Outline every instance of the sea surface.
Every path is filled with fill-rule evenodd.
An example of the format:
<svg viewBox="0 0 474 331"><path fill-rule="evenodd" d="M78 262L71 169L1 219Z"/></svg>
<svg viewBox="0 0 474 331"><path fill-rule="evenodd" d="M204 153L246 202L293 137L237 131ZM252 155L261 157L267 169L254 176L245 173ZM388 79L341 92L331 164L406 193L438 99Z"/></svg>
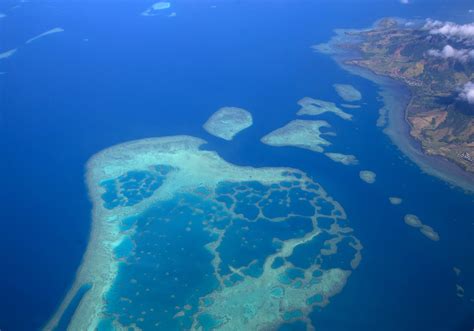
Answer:
<svg viewBox="0 0 474 331"><path fill-rule="evenodd" d="M163 14L147 18L139 14L153 3L144 1L62 1L1 2L0 10L8 16L0 19L0 52L18 47L14 54L0 63L0 107L1 189L0 218L2 233L0 244L0 330L39 330L53 314L71 285L87 244L91 221L91 206L84 181L85 163L93 154L115 144L141 138L186 134L206 139L209 143L206 148L217 151L222 158L237 165L294 167L307 173L344 207L356 235L364 246L362 262L349 279L343 291L332 298L328 307L310 314L317 330L432 330L471 330L474 326L474 199L473 195L424 173L398 150L375 124L381 107L377 86L340 68L330 57L312 52L309 46L329 41L335 28L362 28L385 16L446 19L464 22L473 20L468 1L419 1L403 6L397 1L298 1L249 1L177 1L172 3L173 18ZM333 88L334 83L352 84L363 93L363 108L350 110L355 119L348 123L331 114L319 116L332 124L337 136L328 138L332 143L330 151L357 155L360 165L348 167L331 161L322 154L294 148L273 147L258 143L262 136L296 118L297 101L305 96L341 102ZM254 125L227 142L207 134L200 126L221 106L241 107L253 113ZM408 213L416 214L440 234L440 242L431 241L404 223L403 216ZM371 186L358 179L360 169L368 169L377 173L377 181ZM55 27L62 27L65 31L25 44L26 40ZM390 205L388 196L400 196L404 200L400 206ZM456 283L466 290L463 298L456 297ZM458 277L452 267L462 270Z"/></svg>

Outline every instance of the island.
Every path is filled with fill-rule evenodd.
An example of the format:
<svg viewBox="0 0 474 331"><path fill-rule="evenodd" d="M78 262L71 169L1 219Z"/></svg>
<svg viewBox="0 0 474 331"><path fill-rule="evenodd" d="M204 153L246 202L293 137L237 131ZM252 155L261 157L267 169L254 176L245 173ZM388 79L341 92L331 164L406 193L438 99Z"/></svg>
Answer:
<svg viewBox="0 0 474 331"><path fill-rule="evenodd" d="M244 109L235 107L222 107L210 117L203 126L206 131L212 135L229 141L233 139L236 134L249 127L253 125L253 121L251 113Z"/></svg>
<svg viewBox="0 0 474 331"><path fill-rule="evenodd" d="M429 20L422 21L387 18L379 21L371 28L360 30L338 30L337 35L327 44L313 46L316 51L333 55L344 68L389 88L389 92L383 92L384 101L392 104L390 108L395 112L399 107L393 106L401 100L408 100L402 107L405 109L404 120L409 127L408 133L418 142L422 151L427 155L438 156L455 164L468 173L474 172L474 86L472 82L474 78L474 60L472 56L472 35L462 33L469 25L459 25L455 23ZM473 188L474 176L462 174L435 160L421 160L415 149L396 136L402 134L404 130L395 126L397 115L392 113L391 134L392 140L424 169L438 176L469 188ZM387 122L387 107L381 110L381 118L378 123L383 127ZM388 77L397 83L387 82L381 77ZM459 34L452 33L455 29Z"/></svg>
<svg viewBox="0 0 474 331"><path fill-rule="evenodd" d="M297 102L301 107L297 113L297 115L309 115L313 116L318 115L329 112L329 113L333 113L343 119L348 120L352 120L352 115L349 114L343 111L334 104L334 103L308 97L304 97Z"/></svg>
<svg viewBox="0 0 474 331"><path fill-rule="evenodd" d="M74 284L56 313L44 330L275 330L287 323L300 322L306 331L315 329L308 315L316 309L322 309L342 290L361 260L362 244L354 235L341 205L325 193L322 187L301 171L289 168L268 168L240 167L224 161L216 152L200 149L207 141L189 136L172 136L133 141L110 147L93 156L88 162L86 179L93 206L93 220L90 240Z"/></svg>
<svg viewBox="0 0 474 331"><path fill-rule="evenodd" d="M316 152L324 153L324 147L332 144L321 136L325 134L334 135L333 133L323 132L322 133L321 128L330 128L330 124L325 121L301 120L293 120L284 126L273 131L261 138L261 142L265 144L278 147L289 146L307 149Z"/></svg>

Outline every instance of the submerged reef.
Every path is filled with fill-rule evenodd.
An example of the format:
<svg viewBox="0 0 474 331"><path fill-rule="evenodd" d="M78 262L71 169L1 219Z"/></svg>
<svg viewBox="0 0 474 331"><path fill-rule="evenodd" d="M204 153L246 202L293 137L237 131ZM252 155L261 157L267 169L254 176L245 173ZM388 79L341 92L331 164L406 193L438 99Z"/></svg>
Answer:
<svg viewBox="0 0 474 331"><path fill-rule="evenodd" d="M29 39L25 42L27 44L32 42L49 35L57 33L64 32L64 29L59 27L57 27L49 30L36 36Z"/></svg>
<svg viewBox="0 0 474 331"><path fill-rule="evenodd" d="M376 179L376 175L374 172L366 170L362 170L364 171L360 171L359 175L360 179L369 184L371 184L375 183Z"/></svg>
<svg viewBox="0 0 474 331"><path fill-rule="evenodd" d="M229 141L233 139L234 136L243 130L253 125L253 121L251 113L244 109L235 107L224 107L221 108L211 116L203 126L206 131L212 135Z"/></svg>
<svg viewBox="0 0 474 331"><path fill-rule="evenodd" d="M97 154L88 162L87 183L94 206L91 239L75 283L57 312L45 329L52 330L66 321L70 330L270 330L290 322L302 323L308 331L314 329L308 316L315 307L323 308L344 286L351 273L360 263L362 246L349 227L344 210L320 186L300 171L287 168L262 168L238 167L224 161L215 152L199 149L206 141L188 136L176 136L135 141L112 147Z"/></svg>
<svg viewBox="0 0 474 331"><path fill-rule="evenodd" d="M143 12L142 11L141 15L146 16L153 16L157 15L157 12L161 10L168 9L171 7L171 3L169 2L157 2L155 3Z"/></svg>
<svg viewBox="0 0 474 331"><path fill-rule="evenodd" d="M464 288L461 284L461 282L463 278L461 275L462 273L461 269L457 267L453 267L453 270L455 274L456 278L457 284L455 284L455 293L457 297L461 299L465 296L466 292ZM474 299L471 298L470 301L474 303Z"/></svg>
<svg viewBox="0 0 474 331"><path fill-rule="evenodd" d="M17 48L13 49L0 53L0 60L3 59L9 58L11 56L17 52Z"/></svg>
<svg viewBox="0 0 474 331"><path fill-rule="evenodd" d="M333 86L338 94L344 101L349 102L353 102L358 101L362 99L362 95L361 94L356 88L351 85L343 84L334 84Z"/></svg>
<svg viewBox="0 0 474 331"><path fill-rule="evenodd" d="M421 233L429 239L435 241L439 241L440 238L438 233L431 227L423 224L421 220L415 215L411 214L407 214L406 216L405 214L404 220L406 224L415 228L419 229Z"/></svg>
<svg viewBox="0 0 474 331"><path fill-rule="evenodd" d="M419 218L415 215L411 214L407 214L406 216L405 214L404 220L407 225L417 228L421 228L422 224L423 225Z"/></svg>
<svg viewBox="0 0 474 331"><path fill-rule="evenodd" d="M389 197L389 200L392 205L399 205L404 201L401 198L397 197Z"/></svg>
<svg viewBox="0 0 474 331"><path fill-rule="evenodd" d="M342 107L350 109L358 109L362 107L359 105L345 104L341 104Z"/></svg>
<svg viewBox="0 0 474 331"><path fill-rule="evenodd" d="M298 115L319 115L328 112L333 113L343 119L348 120L352 120L352 115L346 113L336 106L334 103L321 100L315 99L309 97L305 97L298 101L298 103L301 107L297 114Z"/></svg>
<svg viewBox="0 0 474 331"><path fill-rule="evenodd" d="M341 163L345 165L356 165L359 163L357 159L354 155L349 155L338 153L332 153L328 152L324 154L333 161Z"/></svg>
<svg viewBox="0 0 474 331"><path fill-rule="evenodd" d="M321 128L330 128L330 124L325 121L297 120L293 120L284 126L269 133L261 139L262 143L273 146L281 147L282 146L292 146L310 150L316 152L323 152L324 148L322 147L331 145L331 143L320 136L324 134L329 135L334 135L334 134L321 131Z"/></svg>
<svg viewBox="0 0 474 331"><path fill-rule="evenodd" d="M424 235L429 239L435 241L439 241L440 238L438 233L431 227L426 225L424 225L420 228L420 232Z"/></svg>

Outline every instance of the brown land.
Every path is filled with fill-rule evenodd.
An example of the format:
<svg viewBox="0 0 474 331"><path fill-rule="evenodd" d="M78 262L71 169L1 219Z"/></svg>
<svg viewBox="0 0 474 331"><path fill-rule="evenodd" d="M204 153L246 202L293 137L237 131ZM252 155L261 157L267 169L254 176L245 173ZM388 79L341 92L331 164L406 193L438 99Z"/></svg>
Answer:
<svg viewBox="0 0 474 331"><path fill-rule="evenodd" d="M356 38L360 38L360 43L353 43L343 46L357 50L360 56L347 62L347 64L359 66L370 70L376 74L390 77L405 84L411 92L411 99L407 107L405 116L410 128L410 134L421 143L421 147L426 154L440 156L455 163L468 172L474 172L474 105L469 104L458 97L460 88L466 83L474 79L474 60L464 62L455 59L437 57L427 54L430 49L440 50L448 43L444 36L433 35L427 30L421 27L413 28L400 24L396 20L383 19L373 29L349 32Z"/></svg>

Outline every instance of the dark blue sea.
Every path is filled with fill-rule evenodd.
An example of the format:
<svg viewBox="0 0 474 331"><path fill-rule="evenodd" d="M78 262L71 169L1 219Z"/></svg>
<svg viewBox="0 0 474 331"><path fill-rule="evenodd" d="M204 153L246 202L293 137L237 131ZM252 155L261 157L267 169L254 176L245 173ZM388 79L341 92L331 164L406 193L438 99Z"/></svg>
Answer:
<svg viewBox="0 0 474 331"><path fill-rule="evenodd" d="M217 151L225 160L239 165L260 166L288 166L304 170L344 207L357 236L364 246L362 264L352 275L343 291L332 298L330 305L311 315L317 330L472 330L474 326L474 196L424 173L399 151L375 124L381 103L377 97L377 86L340 68L330 57L312 52L311 45L329 41L335 28L362 28L385 16L447 19L465 22L474 20L468 13L470 1L415 1L407 6L394 0L366 1L188 1L171 2L175 17L160 16L144 17L139 14L153 3L142 1L60 1L0 2L0 11L8 16L0 20L0 52L18 47L13 56L0 62L0 110L0 207L0 330L35 330L41 328L53 314L71 285L87 244L91 221L91 206L84 181L85 164L89 157L106 147L133 139L180 134L188 134L208 140L207 148ZM328 138L332 143L331 151L357 155L360 166L349 167L333 162L321 154L293 148L275 148L258 143L262 136L296 118L296 101L305 96L337 101L333 83L352 84L362 91L364 104L361 109L349 110L355 117L350 123L329 114L320 117L332 123L337 136ZM212 113L222 106L237 106L248 110L254 115L254 125L229 143L205 133L201 126ZM416 214L440 234L440 242L430 241L402 221L406 213ZM375 185L366 185L357 177L360 169L370 169L378 174ZM55 27L66 30L25 45L25 40ZM388 196L401 196L405 202L399 206L389 205ZM465 288L464 299L456 296L456 283ZM453 266L462 270L459 278L453 271Z"/></svg>

